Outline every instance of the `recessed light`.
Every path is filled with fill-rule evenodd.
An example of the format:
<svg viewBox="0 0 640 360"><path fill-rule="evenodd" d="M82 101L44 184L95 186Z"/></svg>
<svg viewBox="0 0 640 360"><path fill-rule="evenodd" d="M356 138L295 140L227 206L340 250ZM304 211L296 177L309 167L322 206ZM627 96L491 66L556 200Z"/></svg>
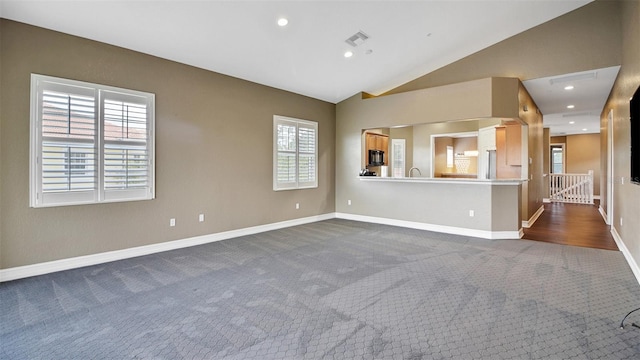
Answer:
<svg viewBox="0 0 640 360"><path fill-rule="evenodd" d="M588 129L587 128L583 128L582 131L587 131Z"/></svg>
<svg viewBox="0 0 640 360"><path fill-rule="evenodd" d="M568 104L567 109L574 109L575 107L575 105L569 105Z"/></svg>
<svg viewBox="0 0 640 360"><path fill-rule="evenodd" d="M347 58L349 58L353 56L353 52L351 51L347 51L344 53L344 57Z"/></svg>
<svg viewBox="0 0 640 360"><path fill-rule="evenodd" d="M574 86L572 85L567 85L569 86L566 86L565 85L564 90L573 90L574 88Z"/></svg>
<svg viewBox="0 0 640 360"><path fill-rule="evenodd" d="M575 124L575 121L570 121L569 124Z"/></svg>
<svg viewBox="0 0 640 360"><path fill-rule="evenodd" d="M281 27L283 27L287 25L288 24L288 20L285 18L280 18L277 20L277 24Z"/></svg>

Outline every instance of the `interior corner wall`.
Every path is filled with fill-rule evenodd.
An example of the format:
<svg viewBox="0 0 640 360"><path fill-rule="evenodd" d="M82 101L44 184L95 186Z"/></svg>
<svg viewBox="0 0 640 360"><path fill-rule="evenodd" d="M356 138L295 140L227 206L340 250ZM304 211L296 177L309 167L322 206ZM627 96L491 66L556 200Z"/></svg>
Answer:
<svg viewBox="0 0 640 360"><path fill-rule="evenodd" d="M610 95L601 115L601 120L603 127L607 127L609 110L613 110L613 142L614 146L613 177L613 220L611 224L637 265L640 261L640 224L638 220L640 212L640 185L629 183L630 173L630 145L629 100L640 85L640 1L620 1L621 6L622 46L622 57L621 68Z"/></svg>
<svg viewBox="0 0 640 360"><path fill-rule="evenodd" d="M547 180L544 176L544 159L543 116L539 110L537 105L521 82L519 84L519 118L527 124L526 129L523 129L523 146L526 146L526 154L523 154L522 165L523 166L522 173L523 178L528 180L522 185L522 217L524 221L528 221L543 205L545 194L545 189L544 184Z"/></svg>
<svg viewBox="0 0 640 360"><path fill-rule="evenodd" d="M618 1L597 0L582 7L491 46L391 90L386 94L391 94L491 77L516 77L523 81L538 78L620 65L621 30L620 25L620 5Z"/></svg>
<svg viewBox="0 0 640 360"><path fill-rule="evenodd" d="M1 264L2 269L171 241L335 212L335 105L318 100L121 48L8 20L1 19L0 70L1 78L0 161L2 245ZM29 105L31 72L40 74L156 93L156 200L41 208L29 208ZM273 114L317 121L319 125L319 188L276 192L272 190ZM169 227L169 218L176 218L176 227ZM205 222L198 222L199 213L205 213Z"/></svg>

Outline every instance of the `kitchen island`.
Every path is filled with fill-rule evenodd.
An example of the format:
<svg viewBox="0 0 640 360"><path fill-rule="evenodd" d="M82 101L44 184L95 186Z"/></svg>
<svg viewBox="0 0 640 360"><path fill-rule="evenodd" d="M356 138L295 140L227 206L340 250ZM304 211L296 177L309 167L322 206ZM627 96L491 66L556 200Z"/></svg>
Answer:
<svg viewBox="0 0 640 360"><path fill-rule="evenodd" d="M347 219L392 225L491 239L519 239L522 235L520 211L521 203L521 189L526 180L514 179L471 179L408 177L384 177L362 176L358 178L360 193L368 195L349 199L347 206L349 213L338 211L338 217Z"/></svg>

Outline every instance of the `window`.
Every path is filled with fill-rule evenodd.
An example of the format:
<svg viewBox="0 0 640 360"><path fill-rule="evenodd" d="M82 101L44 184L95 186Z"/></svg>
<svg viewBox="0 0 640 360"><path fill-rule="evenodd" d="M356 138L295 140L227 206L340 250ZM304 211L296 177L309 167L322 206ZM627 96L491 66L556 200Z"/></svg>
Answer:
<svg viewBox="0 0 640 360"><path fill-rule="evenodd" d="M454 151L453 146L446 146L446 167L449 168L453 168L454 166Z"/></svg>
<svg viewBox="0 0 640 360"><path fill-rule="evenodd" d="M30 206L37 207L154 199L154 135L154 94L32 74L31 81L31 144L30 167Z"/></svg>
<svg viewBox="0 0 640 360"><path fill-rule="evenodd" d="M558 174L564 173L564 144L555 144L551 146L551 173Z"/></svg>
<svg viewBox="0 0 640 360"><path fill-rule="evenodd" d="M318 186L317 173L317 154L318 124L315 122L284 117L276 115L274 117L274 128L273 132L274 140L274 169L273 190L284 190L308 188L315 188Z"/></svg>
<svg viewBox="0 0 640 360"><path fill-rule="evenodd" d="M405 177L405 153L406 143L405 139L392 139L392 177Z"/></svg>

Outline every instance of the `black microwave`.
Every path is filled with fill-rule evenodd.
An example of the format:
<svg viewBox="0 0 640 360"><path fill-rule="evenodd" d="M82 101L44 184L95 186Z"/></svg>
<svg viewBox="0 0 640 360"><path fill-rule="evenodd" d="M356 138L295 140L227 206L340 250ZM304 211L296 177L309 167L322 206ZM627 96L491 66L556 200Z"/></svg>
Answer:
<svg viewBox="0 0 640 360"><path fill-rule="evenodd" d="M369 159L368 164L370 166L380 166L384 165L384 151L380 150L369 150L369 154L368 159Z"/></svg>

